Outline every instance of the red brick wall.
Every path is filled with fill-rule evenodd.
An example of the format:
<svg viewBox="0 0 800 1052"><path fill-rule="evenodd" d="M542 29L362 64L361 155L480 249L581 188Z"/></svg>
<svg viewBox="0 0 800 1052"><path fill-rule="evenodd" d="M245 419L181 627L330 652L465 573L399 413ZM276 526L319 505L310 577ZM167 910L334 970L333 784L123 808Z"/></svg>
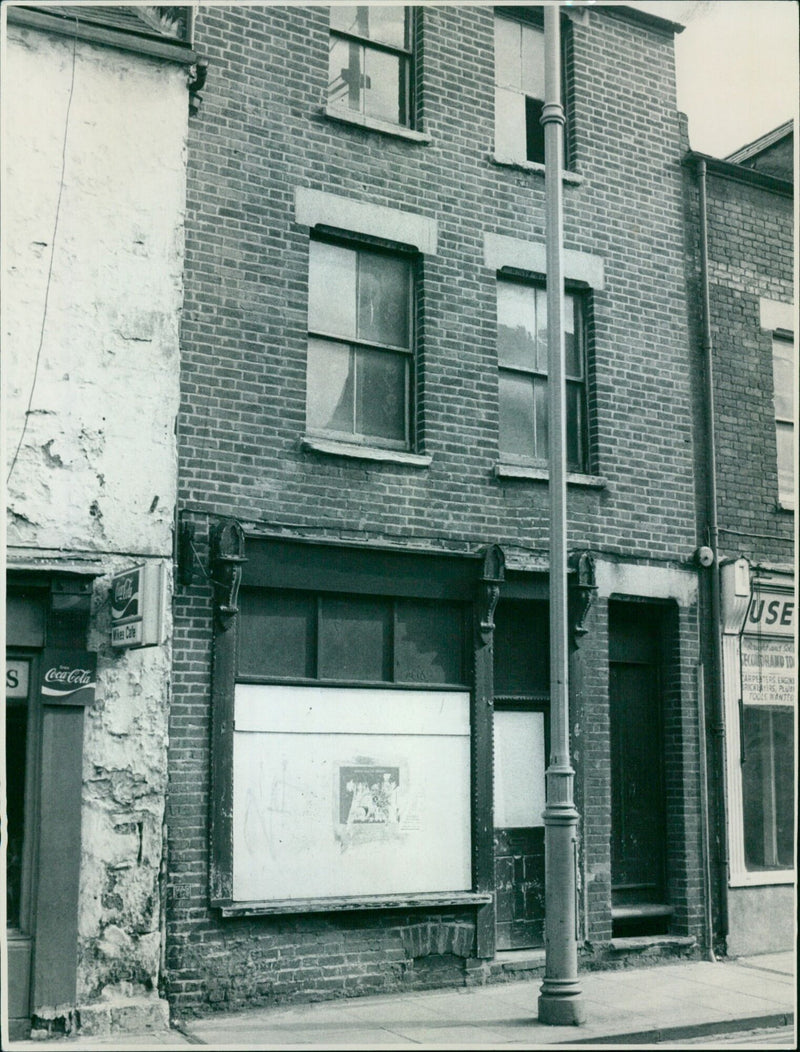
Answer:
<svg viewBox="0 0 800 1052"><path fill-rule="evenodd" d="M322 115L327 79L327 8L199 8L196 47L210 62L202 107L190 128L180 447L181 505L198 524L197 550L204 560L206 516L234 515L253 528L366 542L379 540L458 552L496 541L518 555L544 553L548 545L547 484L497 478L498 426L494 274L484 264L484 232L544 241L543 175L493 163L493 15L489 6L417 10L417 111L428 145L331 121ZM572 166L583 182L563 187L566 246L603 257L606 289L594 293L590 385L593 467L605 487L569 487L569 546L669 566L685 565L696 544L679 137L671 36L610 13L590 11L571 24ZM176 669L171 733L169 995L177 1010L202 1010L276 998L311 997L392 988L402 982L453 981L463 974L464 938L451 934L474 914L368 914L223 921L207 907L209 757L210 591L202 579L176 598ZM294 191L301 186L424 215L439 222L439 253L423 260L420 282L417 404L418 448L434 458L429 468L342 459L304 451L308 231L294 222ZM608 822L592 803L607 795L607 652L600 609L581 711L583 730L594 743L592 774L586 773L584 832L589 867L608 854ZM409 927L430 922L436 932L421 959L444 961L444 971L408 967L418 953ZM587 896L596 938L608 937L608 888L595 885ZM695 641L685 633L682 660L690 662Z"/></svg>

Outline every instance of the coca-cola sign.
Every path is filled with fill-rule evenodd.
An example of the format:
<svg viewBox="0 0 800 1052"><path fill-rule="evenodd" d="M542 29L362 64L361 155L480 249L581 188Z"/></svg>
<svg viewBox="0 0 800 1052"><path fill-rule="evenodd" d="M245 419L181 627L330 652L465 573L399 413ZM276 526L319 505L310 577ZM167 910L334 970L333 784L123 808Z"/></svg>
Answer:
<svg viewBox="0 0 800 1052"><path fill-rule="evenodd" d="M140 566L115 576L112 580L111 593L111 616L113 624L118 624L141 616L140 602L143 567Z"/></svg>
<svg viewBox="0 0 800 1052"><path fill-rule="evenodd" d="M134 648L158 645L164 640L164 611L166 596L165 566L162 561L150 560L145 563L115 575L111 581L110 595L111 617L111 646L121 648Z"/></svg>
<svg viewBox="0 0 800 1052"><path fill-rule="evenodd" d="M78 650L44 649L42 660L42 676L41 693L43 703L76 706L84 706L94 702L96 683L96 654Z"/></svg>

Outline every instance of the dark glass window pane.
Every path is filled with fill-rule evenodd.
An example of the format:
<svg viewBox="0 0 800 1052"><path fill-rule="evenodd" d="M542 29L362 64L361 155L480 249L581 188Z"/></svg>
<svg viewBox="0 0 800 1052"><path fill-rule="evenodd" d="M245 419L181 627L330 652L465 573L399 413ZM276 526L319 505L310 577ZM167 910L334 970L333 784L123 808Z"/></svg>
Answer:
<svg viewBox="0 0 800 1052"><path fill-rule="evenodd" d="M544 137L544 126L540 123L543 110L543 101L526 96L525 103L526 127L526 155L528 161L544 164L545 160Z"/></svg>
<svg viewBox="0 0 800 1052"><path fill-rule="evenodd" d="M330 430L352 435L354 426L355 359L350 346L332 341L309 338L308 350L307 391L307 425L310 430Z"/></svg>
<svg viewBox="0 0 800 1052"><path fill-rule="evenodd" d="M392 629L391 604L387 600L354 598L342 599L323 597L321 604L319 632L320 636L320 656L319 677L325 679L377 682L391 681L391 647Z"/></svg>
<svg viewBox="0 0 800 1052"><path fill-rule="evenodd" d="M407 260L377 253L359 252L357 304L358 329L357 334L360 340L402 347L409 347L409 310L410 266Z"/></svg>
<svg viewBox="0 0 800 1052"><path fill-rule="evenodd" d="M566 421L567 463L569 468L573 470L580 470L584 465L583 449L584 445L584 435L582 387L578 384L568 383L566 390Z"/></svg>
<svg viewBox="0 0 800 1052"><path fill-rule="evenodd" d="M311 241L309 248L309 292L308 323L309 331L338 336L346 339L356 337L356 251L321 241Z"/></svg>
<svg viewBox="0 0 800 1052"><path fill-rule="evenodd" d="M775 708L773 718L774 763L776 798L776 834L777 862L780 867L792 868L794 863L795 826L794 821L795 763L794 740L793 711L787 707Z"/></svg>
<svg viewBox="0 0 800 1052"><path fill-rule="evenodd" d="M356 353L356 430L360 435L380 438L404 443L406 439L406 426L407 356L386 351L372 351L359 348Z"/></svg>
<svg viewBox="0 0 800 1052"><path fill-rule="evenodd" d="M395 682L406 683L463 684L465 680L464 665L464 612L458 604L398 600L396 609Z"/></svg>
<svg viewBox="0 0 800 1052"><path fill-rule="evenodd" d="M745 859L748 870L789 868L793 865L794 843L794 777L793 712L787 707L746 705L743 710L743 732L745 761L742 766L742 782Z"/></svg>
<svg viewBox="0 0 800 1052"><path fill-rule="evenodd" d="M335 106L342 106L357 112L363 112L363 93L366 81L363 70L364 50L363 45L344 39L331 36L329 50L328 104Z"/></svg>
<svg viewBox="0 0 800 1052"><path fill-rule="evenodd" d="M24 836L24 813L25 795L28 709L27 700L8 699L6 703L5 730L6 738L5 751L7 832L6 837L6 879L7 927L17 928L21 926L21 907Z"/></svg>
<svg viewBox="0 0 800 1052"><path fill-rule="evenodd" d="M501 600L496 608L494 642L494 682L496 695L524 695L549 693L549 634L547 605L542 602L530 602L514 600Z"/></svg>
<svg viewBox="0 0 800 1052"><path fill-rule="evenodd" d="M312 678L315 673L316 631L316 606L314 596L304 593L244 590L241 594L241 614L239 644L239 675L266 675L279 677Z"/></svg>
<svg viewBox="0 0 800 1052"><path fill-rule="evenodd" d="M533 380L528 377L501 371L499 378L500 420L499 432L501 452L519 457L534 458L536 454L536 445L534 411Z"/></svg>

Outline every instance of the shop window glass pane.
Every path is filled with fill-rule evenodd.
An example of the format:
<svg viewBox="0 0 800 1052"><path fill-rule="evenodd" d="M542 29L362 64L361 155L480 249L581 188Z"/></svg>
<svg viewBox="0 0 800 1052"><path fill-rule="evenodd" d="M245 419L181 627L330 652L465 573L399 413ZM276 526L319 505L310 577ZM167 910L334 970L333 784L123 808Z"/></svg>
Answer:
<svg viewBox="0 0 800 1052"><path fill-rule="evenodd" d="M354 414L355 360L349 345L310 338L308 348L307 393L307 425L310 430L328 430L352 434L354 426Z"/></svg>
<svg viewBox="0 0 800 1052"><path fill-rule="evenodd" d="M537 342L539 331L537 324L537 309L536 290L531 287L507 281L500 281L497 285L497 337L498 361L501 366L535 370L537 366Z"/></svg>
<svg viewBox="0 0 800 1052"><path fill-rule="evenodd" d="M525 695L549 693L549 634L547 605L542 602L531 602L512 600L501 600L497 607L495 618L494 649L494 686L496 695Z"/></svg>
<svg viewBox="0 0 800 1052"><path fill-rule="evenodd" d="M363 252L359 254L357 304L358 326L357 336L360 340L400 347L409 347L409 310L410 266L407 260L376 253Z"/></svg>
<svg viewBox="0 0 800 1052"><path fill-rule="evenodd" d="M377 682L391 681L392 610L389 601L366 599L338 599L326 597L321 601L319 630L320 644L319 678L326 679Z"/></svg>
<svg viewBox="0 0 800 1052"><path fill-rule="evenodd" d="M316 629L316 604L313 596L304 593L247 591L241 592L241 608L238 667L241 675L266 675L278 677L309 678L315 675Z"/></svg>
<svg viewBox="0 0 800 1052"><path fill-rule="evenodd" d="M745 705L742 730L745 760L742 766L742 779L745 855L746 867L753 871L792 867L794 852L794 745L793 712L791 708L760 705Z"/></svg>
<svg viewBox="0 0 800 1052"><path fill-rule="evenodd" d="M356 354L356 432L360 435L405 443L406 427L407 356L386 351L373 351L359 348Z"/></svg>
<svg viewBox="0 0 800 1052"><path fill-rule="evenodd" d="M311 332L328 334L353 339L356 335L356 252L339 246L320 241L311 241L309 249L309 284L308 327Z"/></svg>
<svg viewBox="0 0 800 1052"><path fill-rule="evenodd" d="M536 455L536 441L534 411L533 381L530 377L501 372L499 378L500 419L499 423L500 451L505 454L533 459Z"/></svg>
<svg viewBox="0 0 800 1052"><path fill-rule="evenodd" d="M464 684L464 616L462 608L456 604L434 603L398 600L396 610L395 681L401 683Z"/></svg>

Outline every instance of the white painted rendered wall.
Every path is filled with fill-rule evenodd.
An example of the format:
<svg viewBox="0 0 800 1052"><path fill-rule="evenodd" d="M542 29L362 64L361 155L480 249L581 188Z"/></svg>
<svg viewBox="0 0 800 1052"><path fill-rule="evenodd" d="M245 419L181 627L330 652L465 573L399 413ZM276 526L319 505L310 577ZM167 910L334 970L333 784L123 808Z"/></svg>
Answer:
<svg viewBox="0 0 800 1052"><path fill-rule="evenodd" d="M179 330L182 301L183 235L188 98L186 68L127 52L15 26L8 28L3 66L3 352L6 471L17 457L8 485L7 556L8 566L56 566L65 558L97 564L88 647L98 652L97 701L86 711L77 997L85 1030L113 1028L112 1007L157 984L160 958L160 869L167 779L167 737L171 652L168 604L165 645L137 651L113 651L109 644L109 576L149 558L166 563L170 582L177 465L175 426L179 396ZM17 456L29 401L27 427Z"/></svg>
<svg viewBox="0 0 800 1052"><path fill-rule="evenodd" d="M71 103L73 43L67 38L11 27L8 34L4 81L3 249L5 274L3 324L7 458L14 456L32 386L33 398L24 441L8 487L8 546L169 553L176 482L174 425L178 402L178 345L182 281L187 104L186 73L179 67L109 48L77 44ZM45 333L34 387L34 372L46 302ZM58 201L66 120L66 152L60 206Z"/></svg>

